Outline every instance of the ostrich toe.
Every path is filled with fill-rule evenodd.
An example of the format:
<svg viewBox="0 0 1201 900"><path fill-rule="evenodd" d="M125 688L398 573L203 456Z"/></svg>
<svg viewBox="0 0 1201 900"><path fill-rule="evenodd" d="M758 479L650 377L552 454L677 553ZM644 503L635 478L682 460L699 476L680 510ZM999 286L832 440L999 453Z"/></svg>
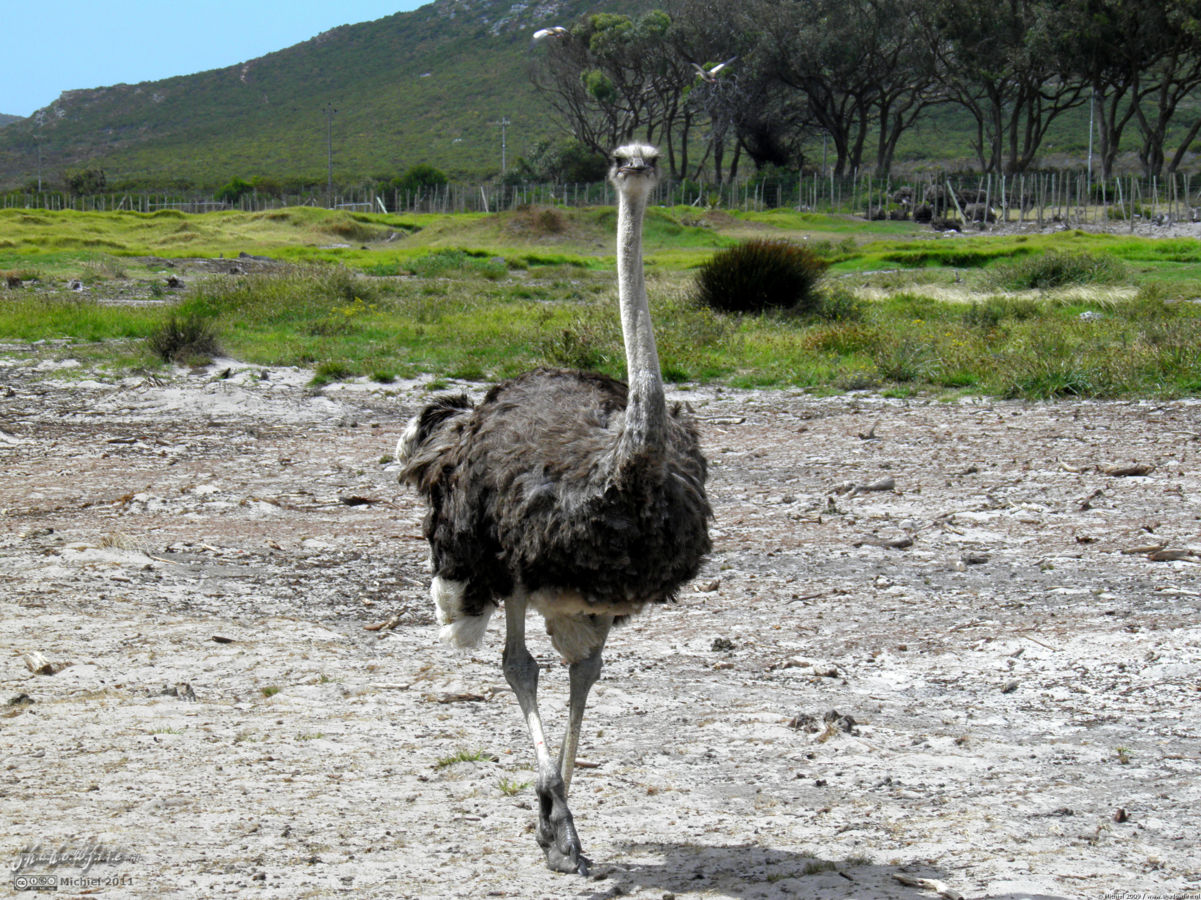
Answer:
<svg viewBox="0 0 1201 900"><path fill-rule="evenodd" d="M569 874L589 875L590 862L583 854L572 816L567 806L562 781L558 780L556 785L539 789L540 813L536 837L545 854L548 867L553 871Z"/></svg>

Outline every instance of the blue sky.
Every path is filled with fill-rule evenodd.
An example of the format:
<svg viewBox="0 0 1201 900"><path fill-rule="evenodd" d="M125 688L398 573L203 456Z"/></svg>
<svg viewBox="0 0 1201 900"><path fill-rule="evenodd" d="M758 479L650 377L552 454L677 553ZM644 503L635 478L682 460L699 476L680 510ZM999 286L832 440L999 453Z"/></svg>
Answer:
<svg viewBox="0 0 1201 900"><path fill-rule="evenodd" d="M423 6L428 0L164 0L3 0L0 16L5 40L0 55L0 113L27 116L53 102L63 91L153 80L229 66L296 44L336 26L371 20Z"/></svg>

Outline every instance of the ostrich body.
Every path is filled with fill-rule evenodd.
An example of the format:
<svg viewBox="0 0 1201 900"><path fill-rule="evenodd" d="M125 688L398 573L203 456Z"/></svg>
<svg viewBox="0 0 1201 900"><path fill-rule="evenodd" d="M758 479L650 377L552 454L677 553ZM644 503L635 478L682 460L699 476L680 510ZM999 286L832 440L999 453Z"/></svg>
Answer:
<svg viewBox="0 0 1201 900"><path fill-rule="evenodd" d="M434 573L431 589L444 640L461 647L478 645L492 612L503 602L507 623L502 667L521 708L535 748L539 815L537 838L551 870L588 873L567 801L585 703L601 669L601 652L611 625L651 604L669 601L696 573L710 545L706 523L711 514L704 490L706 467L690 417L666 406L643 276L641 249L642 219L656 177L656 149L635 143L615 150L610 178L619 192L617 256L620 306L629 384L595 373L541 369L494 386L476 407L463 395L438 397L412 420L400 442L401 480L418 488L430 505L425 524ZM569 721L557 763L551 759L537 706L538 666L525 644L525 613L530 606L542 615L553 645L569 665Z"/></svg>

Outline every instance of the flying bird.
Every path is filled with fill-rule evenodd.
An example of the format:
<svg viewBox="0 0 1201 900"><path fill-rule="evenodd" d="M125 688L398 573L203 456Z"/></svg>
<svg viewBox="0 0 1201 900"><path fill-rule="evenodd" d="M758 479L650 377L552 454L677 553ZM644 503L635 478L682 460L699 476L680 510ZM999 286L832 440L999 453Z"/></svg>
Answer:
<svg viewBox="0 0 1201 900"><path fill-rule="evenodd" d="M536 41L542 40L549 37L563 37L569 34L568 30L562 26L555 26L537 30L532 37Z"/></svg>
<svg viewBox="0 0 1201 900"><path fill-rule="evenodd" d="M718 75L724 68L736 60L737 55L725 61L715 65L707 69L695 63L691 63L693 67L701 79L710 83L715 83Z"/></svg>
<svg viewBox="0 0 1201 900"><path fill-rule="evenodd" d="M626 353L628 384L597 373L542 368L494 386L477 406L464 394L438 396L412 419L398 445L402 481L416 488L429 504L424 526L434 572L431 589L443 640L460 647L478 646L493 612L503 603L506 625L502 670L520 705L534 747L539 818L535 835L553 871L587 874L588 868L567 802L587 697L601 670L601 652L612 626L648 606L669 602L695 574L711 547L707 528L711 512L704 488L707 467L689 411L666 403L646 291L642 255L642 222L657 177L657 149L633 143L614 150L609 178L618 191L617 246L618 302ZM525 645L526 609L541 613L553 646L569 666L568 727L556 761L550 755L537 704L538 664Z"/></svg>

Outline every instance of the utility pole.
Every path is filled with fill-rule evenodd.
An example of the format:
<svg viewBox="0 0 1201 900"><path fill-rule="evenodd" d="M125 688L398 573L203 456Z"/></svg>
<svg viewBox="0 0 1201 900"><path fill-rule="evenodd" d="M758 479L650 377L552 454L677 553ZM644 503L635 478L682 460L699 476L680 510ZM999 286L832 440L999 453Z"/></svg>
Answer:
<svg viewBox="0 0 1201 900"><path fill-rule="evenodd" d="M44 136L43 130L44 122L44 110L39 110L35 118L36 130L37 162L37 189L40 195L42 189L42 144Z"/></svg>
<svg viewBox="0 0 1201 900"><path fill-rule="evenodd" d="M501 176L503 177L507 170L507 128L511 123L510 119L506 116L502 116L502 119L495 123L501 127L501 141L502 159Z"/></svg>
<svg viewBox="0 0 1201 900"><path fill-rule="evenodd" d="M1091 182L1093 166L1093 142L1095 130L1094 124L1095 110L1095 85L1090 95L1089 120L1088 157L1087 163L1086 198L1091 196Z"/></svg>
<svg viewBox="0 0 1201 900"><path fill-rule="evenodd" d="M332 102L327 102L325 109L327 120L327 208L331 208L333 204L332 201L332 123L333 117L337 110L332 106Z"/></svg>

